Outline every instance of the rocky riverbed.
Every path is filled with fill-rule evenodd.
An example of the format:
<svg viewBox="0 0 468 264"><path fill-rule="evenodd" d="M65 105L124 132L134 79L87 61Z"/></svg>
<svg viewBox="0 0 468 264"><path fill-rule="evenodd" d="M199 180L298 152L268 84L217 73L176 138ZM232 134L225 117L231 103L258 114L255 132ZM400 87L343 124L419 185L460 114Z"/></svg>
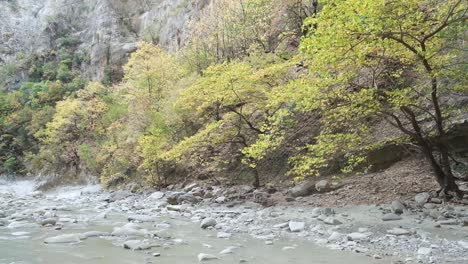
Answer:
<svg viewBox="0 0 468 264"><path fill-rule="evenodd" d="M135 194L128 191L105 192L96 185L60 188L49 192L34 191L34 182L19 182L0 182L0 263L200 263L297 263L413 263L468 263L468 212L464 206L450 206L421 194L412 203L396 201L390 205L374 205L339 208L315 208L305 205L294 199L271 206L271 195L267 192L255 191L247 187L228 188L204 187L194 184L162 191Z"/></svg>

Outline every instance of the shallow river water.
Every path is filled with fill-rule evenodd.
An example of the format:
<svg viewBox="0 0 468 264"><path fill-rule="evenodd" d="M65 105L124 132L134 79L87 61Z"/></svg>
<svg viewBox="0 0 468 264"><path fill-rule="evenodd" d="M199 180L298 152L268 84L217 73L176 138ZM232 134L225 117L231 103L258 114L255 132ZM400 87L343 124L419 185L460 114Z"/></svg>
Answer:
<svg viewBox="0 0 468 264"><path fill-rule="evenodd" d="M346 264L389 263L385 260L375 260L366 256L348 252L326 249L303 239L284 238L277 240L271 245L266 245L265 241L252 238L246 234L235 234L229 239L217 238L215 230L202 230L197 223L180 215L166 215L158 213L156 222L140 223L141 228L149 230L162 223L172 238L152 241L158 246L145 250L132 251L123 247L125 240L133 238L111 236L91 237L75 243L47 244L43 242L45 238L66 234L82 234L88 231L102 231L111 233L115 227L121 227L128 223L127 217L131 209L118 207L106 206L102 199L106 194L100 191L98 186L71 187L44 194L34 193L34 185L30 182L9 183L0 181L0 222L4 222L0 227L0 264L15 264L44 263L48 264L83 263L141 264L148 263L182 264L187 263L199 263L197 256L201 253L211 254L220 258L205 262L210 263L226 263L285 264L289 263L302 264L348 263ZM41 221L47 216L53 216L62 227L60 231L56 226L42 226ZM219 254L226 247L234 247L232 254ZM161 253L156 258L152 253Z"/></svg>

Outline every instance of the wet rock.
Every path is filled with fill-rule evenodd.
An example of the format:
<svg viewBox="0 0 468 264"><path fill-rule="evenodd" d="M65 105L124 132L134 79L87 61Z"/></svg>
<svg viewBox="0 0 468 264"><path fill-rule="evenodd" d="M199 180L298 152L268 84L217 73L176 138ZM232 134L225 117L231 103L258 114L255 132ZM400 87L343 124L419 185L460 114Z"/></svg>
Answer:
<svg viewBox="0 0 468 264"><path fill-rule="evenodd" d="M153 235L158 238L167 240L171 238L173 236L166 230L157 230L153 232Z"/></svg>
<svg viewBox="0 0 468 264"><path fill-rule="evenodd" d="M52 218L47 218L49 219L45 219L41 221L41 225L43 226L50 225L52 226L56 224L56 219Z"/></svg>
<svg viewBox="0 0 468 264"><path fill-rule="evenodd" d="M326 216L330 216L335 214L335 211L331 208L325 208L321 209L321 214Z"/></svg>
<svg viewBox="0 0 468 264"><path fill-rule="evenodd" d="M219 258L213 255L204 253L200 253L199 255L198 253L198 261L200 262L212 260L219 259Z"/></svg>
<svg viewBox="0 0 468 264"><path fill-rule="evenodd" d="M76 243L80 242L81 238L83 238L81 235L77 234L65 234L57 236L46 238L44 241L44 243L48 244L57 243Z"/></svg>
<svg viewBox="0 0 468 264"><path fill-rule="evenodd" d="M11 229L26 228L35 228L39 227L39 225L35 223L26 222L22 221L14 221L16 222L12 222L6 227Z"/></svg>
<svg viewBox="0 0 468 264"><path fill-rule="evenodd" d="M18 232L13 232L12 235L15 236L26 236L30 234L30 232L22 231Z"/></svg>
<svg viewBox="0 0 468 264"><path fill-rule="evenodd" d="M290 189L289 192L290 193L292 197L298 197L307 196L315 192L316 191L315 186L315 181L309 179L304 181Z"/></svg>
<svg viewBox="0 0 468 264"><path fill-rule="evenodd" d="M324 219L323 222L329 225L339 225L343 223L337 219L333 217L328 217Z"/></svg>
<svg viewBox="0 0 468 264"><path fill-rule="evenodd" d="M411 233L410 231L405 229L399 228L394 228L386 231L388 232L386 233L398 236L403 235L410 235Z"/></svg>
<svg viewBox="0 0 468 264"><path fill-rule="evenodd" d="M83 233L83 236L87 238L97 237L106 236L110 236L111 234L107 232L99 231L90 231Z"/></svg>
<svg viewBox="0 0 468 264"><path fill-rule="evenodd" d="M316 191L322 193L330 191L332 189L330 184L329 181L325 180L321 180L316 183L315 182L315 187Z"/></svg>
<svg viewBox="0 0 468 264"><path fill-rule="evenodd" d="M294 250L296 248L292 246L286 246L281 249L284 251Z"/></svg>
<svg viewBox="0 0 468 264"><path fill-rule="evenodd" d="M230 246L222 250L219 254L222 255L227 254L231 254L235 252L233 251L239 247L234 246Z"/></svg>
<svg viewBox="0 0 468 264"><path fill-rule="evenodd" d="M209 227L214 227L217 223L215 219L211 218L206 218L204 219L203 219L200 225L201 228L204 229L208 228Z"/></svg>
<svg viewBox="0 0 468 264"><path fill-rule="evenodd" d="M405 209L405 207L401 201L397 200L396 200L394 201L393 201L391 205L391 209L394 214L403 214L403 213Z"/></svg>
<svg viewBox="0 0 468 264"><path fill-rule="evenodd" d="M217 234L217 238L223 238L227 239L231 237L232 235L232 234L224 232L218 232Z"/></svg>
<svg viewBox="0 0 468 264"><path fill-rule="evenodd" d="M437 222L441 225L458 225L460 222L458 220L454 219L449 219L447 220L441 220Z"/></svg>
<svg viewBox="0 0 468 264"><path fill-rule="evenodd" d="M424 192L425 193L420 193L415 196L415 198L416 206L421 207L423 207L428 201L430 197L430 195L428 193Z"/></svg>
<svg viewBox="0 0 468 264"><path fill-rule="evenodd" d="M112 233L110 234L113 236L144 236L148 234L149 233L145 230L143 229L139 229L123 226L125 227L115 227Z"/></svg>
<svg viewBox="0 0 468 264"><path fill-rule="evenodd" d="M394 213L387 213L389 214L385 214L382 218L383 221L391 221L400 220L403 218L399 215Z"/></svg>
<svg viewBox="0 0 468 264"><path fill-rule="evenodd" d="M304 222L290 221L288 225L291 232L299 232L303 231L305 227L305 223Z"/></svg>
<svg viewBox="0 0 468 264"><path fill-rule="evenodd" d="M127 217L128 221L148 222L153 222L157 221L157 218L152 216L146 215L130 215Z"/></svg>
<svg viewBox="0 0 468 264"><path fill-rule="evenodd" d="M137 240L128 240L124 242L123 246L125 249L138 250L145 250L151 248L151 245L145 241Z"/></svg>

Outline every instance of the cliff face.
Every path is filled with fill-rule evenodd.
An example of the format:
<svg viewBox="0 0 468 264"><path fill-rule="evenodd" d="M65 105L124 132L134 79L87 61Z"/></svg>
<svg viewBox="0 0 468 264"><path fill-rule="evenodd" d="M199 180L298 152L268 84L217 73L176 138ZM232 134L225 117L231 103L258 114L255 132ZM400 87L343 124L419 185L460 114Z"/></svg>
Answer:
<svg viewBox="0 0 468 264"><path fill-rule="evenodd" d="M191 20L196 18L200 10L207 4L208 0L40 0L0 0L0 64L15 63L25 57L35 54L44 54L57 51L64 42L73 42L76 52L82 53L84 63L80 64L80 69L84 76L93 80L99 80L103 78L104 70L107 66L118 67L124 63L129 53L135 50L135 43L142 39L159 43L163 47L169 50L176 50L183 46L187 38L188 31L187 27ZM24 72L20 79L27 78Z"/></svg>

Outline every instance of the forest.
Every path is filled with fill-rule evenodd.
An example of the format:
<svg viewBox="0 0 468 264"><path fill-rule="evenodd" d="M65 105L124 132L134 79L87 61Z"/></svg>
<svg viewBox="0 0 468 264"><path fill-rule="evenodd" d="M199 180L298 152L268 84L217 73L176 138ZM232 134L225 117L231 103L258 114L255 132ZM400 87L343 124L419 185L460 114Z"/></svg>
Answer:
<svg viewBox="0 0 468 264"><path fill-rule="evenodd" d="M142 39L123 67L121 78L109 65L102 80L90 80L78 70L86 57L76 50L77 41L72 37L64 36L59 39L59 48L48 53L28 55L21 65L4 64L0 69L0 174L12 176L37 176L52 185L81 181L93 176L103 185L110 187L130 182L139 182L149 186L166 186L172 183L196 179L227 183L248 183L258 188L272 181L296 181L309 177L334 174L347 176L373 171L372 153L389 145L403 146L422 157L431 168L442 194L463 197L456 182L467 170L466 155L454 151L449 141L450 129L466 120L468 113L468 96L466 54L467 2L462 0L308 0L217 0L209 3L199 18L191 22L189 42L178 51L167 51L153 38ZM20 68L27 70L28 80L13 88L9 79Z"/></svg>

